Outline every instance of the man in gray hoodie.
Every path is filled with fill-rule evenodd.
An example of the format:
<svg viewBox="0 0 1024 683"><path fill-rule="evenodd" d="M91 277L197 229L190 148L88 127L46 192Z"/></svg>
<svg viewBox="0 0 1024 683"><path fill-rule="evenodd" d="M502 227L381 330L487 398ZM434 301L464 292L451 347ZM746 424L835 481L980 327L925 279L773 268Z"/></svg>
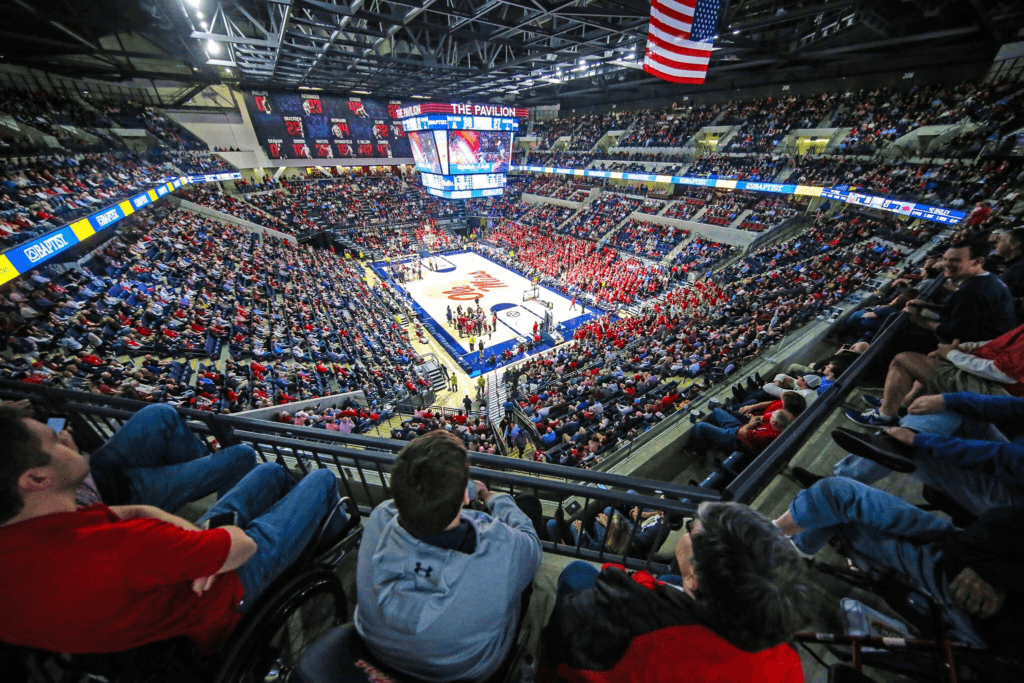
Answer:
<svg viewBox="0 0 1024 683"><path fill-rule="evenodd" d="M508 494L491 492L479 481L469 488L469 465L465 447L459 439L440 429L415 439L400 452L390 476L394 498L379 505L367 520L358 556L356 628L372 652L390 667L428 681L482 681L498 669L513 645L521 612L522 594L531 584L541 564L542 550L532 522ZM467 509L473 487L478 500L491 514Z"/></svg>

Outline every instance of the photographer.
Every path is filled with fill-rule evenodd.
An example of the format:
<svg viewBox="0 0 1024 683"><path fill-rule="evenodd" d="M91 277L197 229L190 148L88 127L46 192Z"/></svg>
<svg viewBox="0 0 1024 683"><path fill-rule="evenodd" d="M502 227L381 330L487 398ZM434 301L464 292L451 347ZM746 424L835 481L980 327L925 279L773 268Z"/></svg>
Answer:
<svg viewBox="0 0 1024 683"><path fill-rule="evenodd" d="M390 477L394 498L379 505L366 521L358 558L356 628L372 652L395 669L428 681L483 680L497 670L512 647L523 607L523 594L528 590L541 564L541 547L533 522L510 495L492 492L480 482L470 483L467 452L461 440L445 431L434 431L412 441L399 454ZM487 509L488 513L466 509L472 498Z"/></svg>

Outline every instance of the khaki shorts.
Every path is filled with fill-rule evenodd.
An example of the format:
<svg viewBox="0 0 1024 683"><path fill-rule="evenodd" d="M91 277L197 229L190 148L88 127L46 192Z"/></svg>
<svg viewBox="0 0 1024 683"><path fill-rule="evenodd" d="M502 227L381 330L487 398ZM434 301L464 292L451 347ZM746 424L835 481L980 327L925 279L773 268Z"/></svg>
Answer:
<svg viewBox="0 0 1024 683"><path fill-rule="evenodd" d="M986 379L965 371L946 361L942 361L929 372L926 381L926 387L928 394L937 394L959 392L969 392L990 395L1009 395L1005 384Z"/></svg>

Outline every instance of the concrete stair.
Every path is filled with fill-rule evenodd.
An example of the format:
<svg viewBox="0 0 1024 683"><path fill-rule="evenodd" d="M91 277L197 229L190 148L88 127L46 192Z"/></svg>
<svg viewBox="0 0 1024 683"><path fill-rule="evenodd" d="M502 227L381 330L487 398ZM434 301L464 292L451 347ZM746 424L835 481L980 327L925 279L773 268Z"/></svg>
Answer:
<svg viewBox="0 0 1024 683"><path fill-rule="evenodd" d="M740 213L740 215L727 227L734 229L740 229L740 225L754 212L750 209L746 209Z"/></svg>

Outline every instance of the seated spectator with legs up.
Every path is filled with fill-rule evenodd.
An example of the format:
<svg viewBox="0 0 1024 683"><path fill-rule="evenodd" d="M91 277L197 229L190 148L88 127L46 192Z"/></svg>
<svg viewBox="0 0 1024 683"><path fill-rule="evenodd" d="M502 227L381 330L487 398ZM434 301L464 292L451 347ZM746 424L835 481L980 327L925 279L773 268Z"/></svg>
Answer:
<svg viewBox="0 0 1024 683"><path fill-rule="evenodd" d="M172 514L185 504L216 492L221 498L256 465L256 453L249 445L239 444L209 455L206 446L191 433L183 417L171 405L153 404L136 413L105 443L88 457L90 473L99 494L98 500L87 484L78 493L78 504L83 506L102 501L108 505L150 504Z"/></svg>
<svg viewBox="0 0 1024 683"><path fill-rule="evenodd" d="M745 425L739 418L724 409L716 408L707 421L695 425L688 449L702 453L712 448L728 453L740 447L754 454L762 452L806 407L806 398L794 391L786 391L780 399L742 408L739 412L749 420Z"/></svg>
<svg viewBox="0 0 1024 683"><path fill-rule="evenodd" d="M968 521L996 507L1024 504L1024 439L1020 438L1024 407L1024 398L1009 396L991 396L967 392L920 396L910 406L899 427L889 427L881 434L872 436L852 430L840 429L832 432L833 439L851 454L837 463L832 470L836 476L849 478L871 485L895 471L910 472L925 485L925 499L939 501L938 495L954 505L947 506L955 522ZM822 478L801 468L793 468L794 478L803 486L808 488ZM1016 440L1007 442L1007 435Z"/></svg>
<svg viewBox="0 0 1024 683"><path fill-rule="evenodd" d="M10 407L0 407L0 435L6 450L0 461L0 570L4 577L0 593L6 615L0 623L0 640L9 644L71 654L116 652L179 636L186 636L205 654L213 654L225 641L258 596L297 559L328 512L340 500L336 480L329 470L315 470L296 484L290 473L279 464L265 463L252 470L194 524L150 505L108 506L101 502L80 509L75 502L76 492L90 470L68 431L58 432ZM236 524L203 531L208 520L229 513L236 515Z"/></svg>
<svg viewBox="0 0 1024 683"><path fill-rule="evenodd" d="M366 521L358 557L356 627L372 653L389 666L428 681L481 681L496 672L510 651L517 633L524 595L541 565L541 547L533 522L509 495L489 491L481 482L475 482L476 498L491 514L465 509L470 502L468 457L462 441L440 429L414 440L399 453L390 481L394 499L380 504Z"/></svg>
<svg viewBox="0 0 1024 683"><path fill-rule="evenodd" d="M912 352L899 353L890 365L882 397L866 395L863 400L873 407L862 413L850 410L846 414L850 420L863 426L894 426L899 423L898 412L903 403L909 404L920 395L966 391L983 394L1024 396L1024 325L1006 333L991 341L943 344L928 355Z"/></svg>
<svg viewBox="0 0 1024 683"><path fill-rule="evenodd" d="M805 553L815 554L835 537L841 541L844 552L860 570L879 574L882 579L892 573L912 581L915 587L938 603L951 639L977 646L988 646L998 653L1020 653L1024 643L1024 585L1020 580L1020 568L1024 560L1024 508L1020 505L990 509L966 529L958 529L950 521L924 511L899 498L850 479L837 477L825 479L799 494L775 524Z"/></svg>
<svg viewBox="0 0 1024 683"><path fill-rule="evenodd" d="M797 683L804 680L799 658L786 641L811 617L811 589L798 554L769 519L745 506L734 503L702 503L696 518L690 521L675 550L680 576L654 577L643 571L631 574L614 564L600 569L581 560L568 565L559 578L557 603L543 639L547 651L538 681L675 683L682 680L695 683L730 680Z"/></svg>

